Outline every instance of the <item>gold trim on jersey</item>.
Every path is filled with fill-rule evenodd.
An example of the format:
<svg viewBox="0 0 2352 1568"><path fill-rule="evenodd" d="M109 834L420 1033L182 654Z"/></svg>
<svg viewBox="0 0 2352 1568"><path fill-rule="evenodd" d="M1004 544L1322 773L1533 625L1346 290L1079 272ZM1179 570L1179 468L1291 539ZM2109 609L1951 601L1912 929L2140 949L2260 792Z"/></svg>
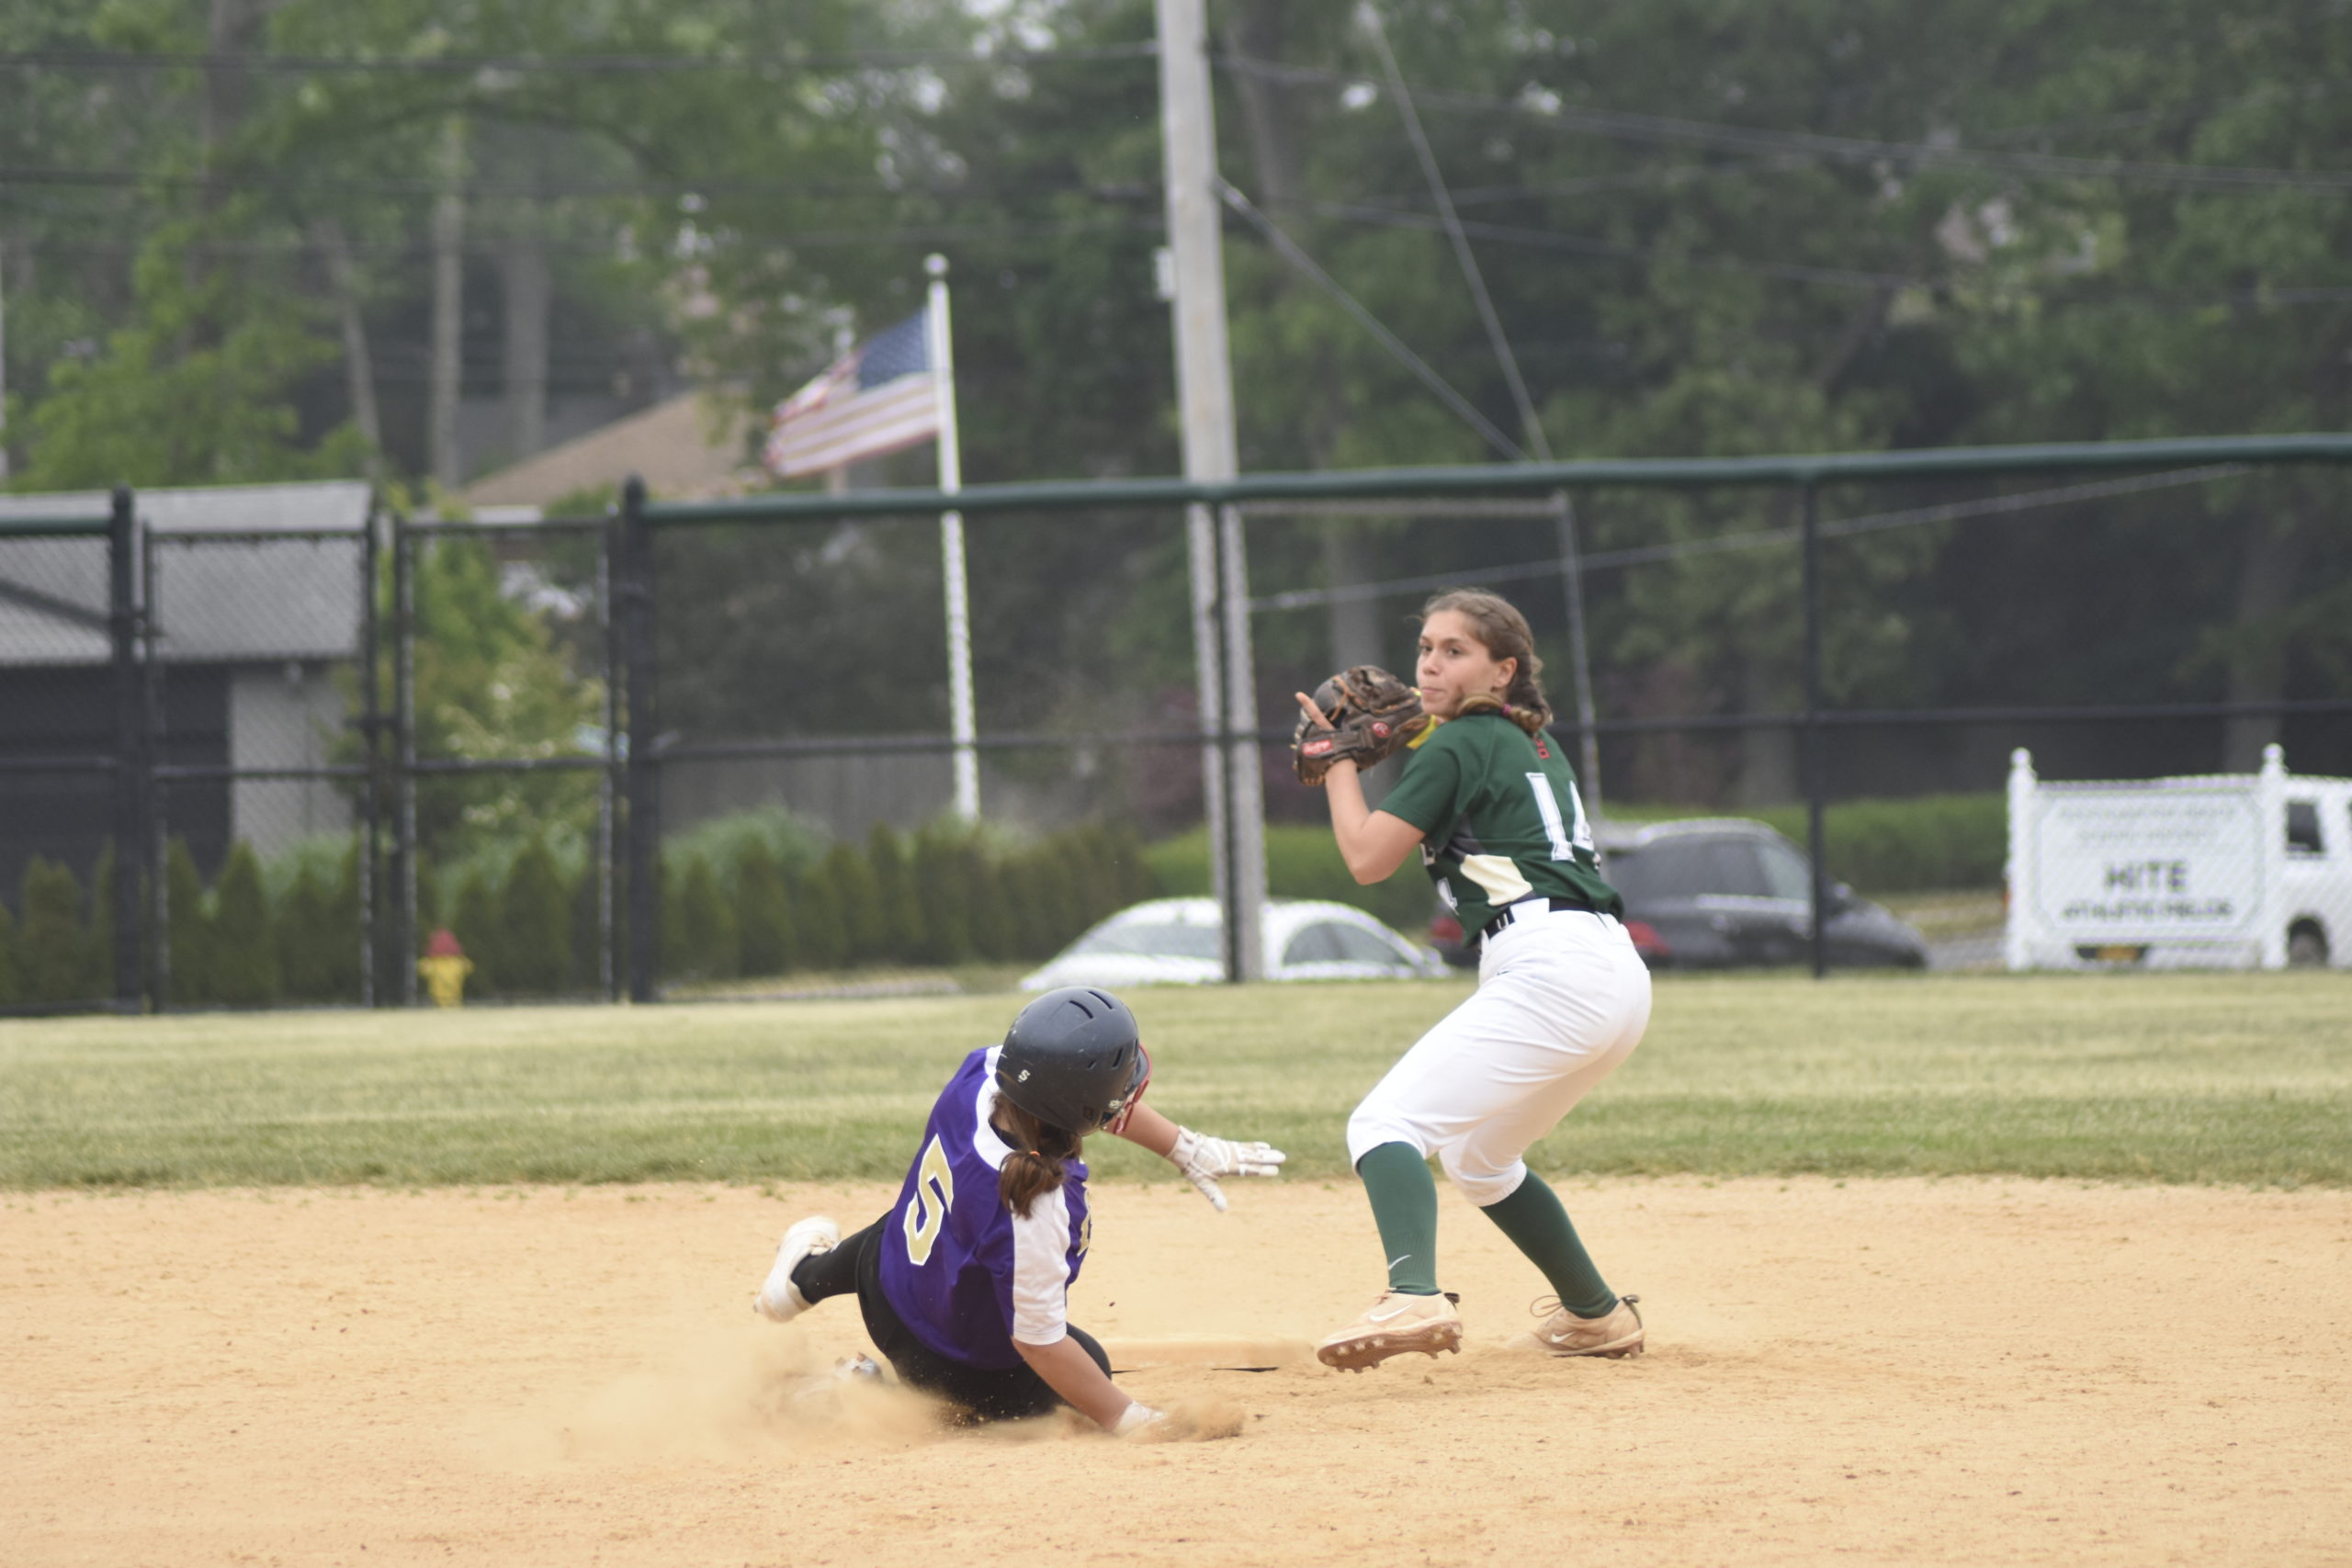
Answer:
<svg viewBox="0 0 2352 1568"><path fill-rule="evenodd" d="M1461 870L1487 893L1487 902L1498 909L1508 904L1532 896L1534 889L1510 856L1488 853L1464 855Z"/></svg>

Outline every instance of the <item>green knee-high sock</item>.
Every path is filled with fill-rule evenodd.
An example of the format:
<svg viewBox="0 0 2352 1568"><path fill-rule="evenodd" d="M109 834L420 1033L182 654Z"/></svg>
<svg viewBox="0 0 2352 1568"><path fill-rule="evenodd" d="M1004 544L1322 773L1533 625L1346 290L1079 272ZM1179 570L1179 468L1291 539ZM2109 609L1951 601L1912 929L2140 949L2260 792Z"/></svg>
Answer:
<svg viewBox="0 0 2352 1568"><path fill-rule="evenodd" d="M1402 1293L1430 1295L1438 1293L1434 1259L1438 1212L1436 1188L1423 1156L1406 1143L1393 1142L1370 1149L1357 1164L1388 1261L1389 1290Z"/></svg>
<svg viewBox="0 0 2352 1568"><path fill-rule="evenodd" d="M1586 1318L1603 1316L1614 1309L1618 1299L1602 1279L1584 1247L1566 1212L1549 1185L1531 1171L1511 1195L1482 1210L1506 1235L1542 1271L1568 1312Z"/></svg>

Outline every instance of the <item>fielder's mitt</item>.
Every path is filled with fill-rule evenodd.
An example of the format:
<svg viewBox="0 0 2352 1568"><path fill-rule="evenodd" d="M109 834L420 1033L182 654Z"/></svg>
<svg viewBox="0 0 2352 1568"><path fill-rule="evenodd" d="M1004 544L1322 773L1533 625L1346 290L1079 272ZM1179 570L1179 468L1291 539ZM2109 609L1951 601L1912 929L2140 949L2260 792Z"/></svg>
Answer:
<svg viewBox="0 0 2352 1568"><path fill-rule="evenodd" d="M1316 689L1311 699L1332 727L1325 730L1302 712L1294 735L1294 764L1301 783L1319 787L1332 763L1345 758L1366 769L1400 750L1433 721L1422 710L1419 692L1376 666L1355 666L1330 677Z"/></svg>

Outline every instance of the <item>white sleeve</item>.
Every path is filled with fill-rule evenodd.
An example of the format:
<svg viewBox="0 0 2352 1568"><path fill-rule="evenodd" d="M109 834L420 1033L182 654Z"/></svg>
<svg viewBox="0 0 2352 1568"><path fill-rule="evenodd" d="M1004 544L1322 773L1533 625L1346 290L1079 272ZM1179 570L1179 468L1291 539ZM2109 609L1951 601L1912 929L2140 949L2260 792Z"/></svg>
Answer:
<svg viewBox="0 0 2352 1568"><path fill-rule="evenodd" d="M1067 1334L1068 1254L1070 1245L1069 1213L1063 1189L1058 1186L1034 1200L1028 1216L1011 1215L1014 1257L1012 1338L1026 1345L1046 1346L1060 1341Z"/></svg>

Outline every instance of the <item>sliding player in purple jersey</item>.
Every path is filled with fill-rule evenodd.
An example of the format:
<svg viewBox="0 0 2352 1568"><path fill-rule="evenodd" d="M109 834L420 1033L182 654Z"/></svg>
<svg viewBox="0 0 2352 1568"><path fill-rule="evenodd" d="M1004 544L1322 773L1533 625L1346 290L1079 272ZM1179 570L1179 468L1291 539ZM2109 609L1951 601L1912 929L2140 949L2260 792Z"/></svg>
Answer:
<svg viewBox="0 0 2352 1568"><path fill-rule="evenodd" d="M1001 1044L970 1053L937 1099L900 1195L884 1218L846 1238L830 1217L811 1216L789 1227L754 1306L781 1322L831 1296L855 1293L872 1341L906 1383L939 1394L975 1420L1027 1417L1066 1403L1122 1437L1161 1418L1114 1387L1102 1346L1067 1320L1067 1294L1092 1239L1080 1147L1086 1134L1103 1129L1169 1158L1222 1211L1221 1176L1277 1174L1285 1156L1265 1145L1204 1137L1138 1104L1151 1072L1133 1013L1113 996L1073 987L1040 996L1022 1010Z"/></svg>

